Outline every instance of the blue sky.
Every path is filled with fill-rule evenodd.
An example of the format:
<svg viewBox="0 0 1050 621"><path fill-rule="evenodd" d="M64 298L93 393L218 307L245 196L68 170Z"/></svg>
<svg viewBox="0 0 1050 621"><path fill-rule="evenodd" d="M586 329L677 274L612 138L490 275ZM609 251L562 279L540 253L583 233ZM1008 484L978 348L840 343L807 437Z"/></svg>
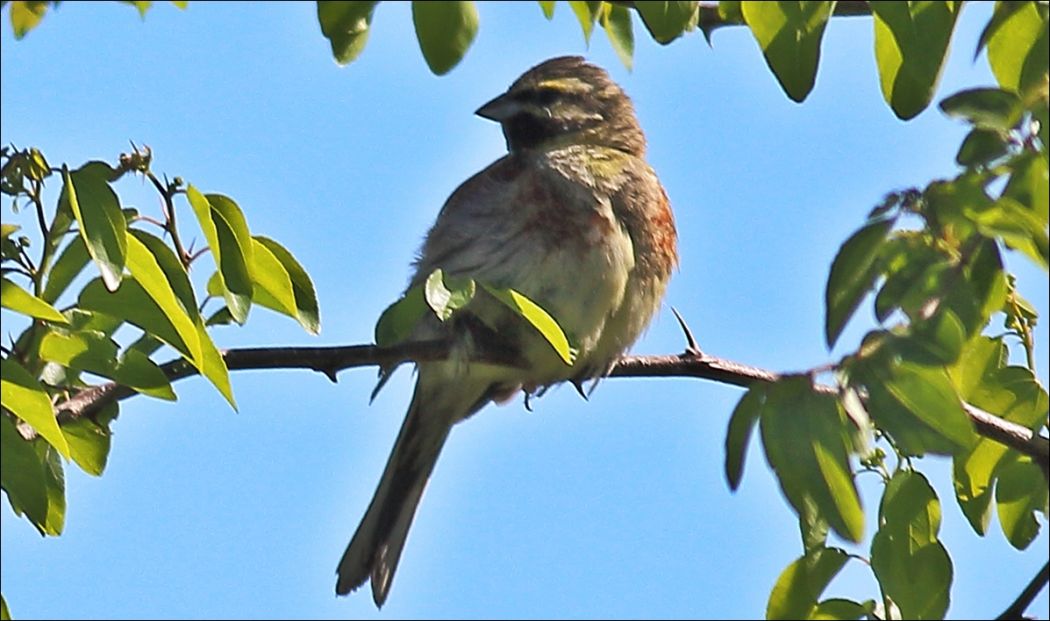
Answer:
<svg viewBox="0 0 1050 621"><path fill-rule="evenodd" d="M446 77L433 77L417 50L408 4L380 4L368 46L358 61L342 69L332 61L312 3L231 4L194 2L185 12L159 2L143 21L126 5L65 3L19 43L2 27L2 142L41 148L53 164L115 158L132 141L154 148L154 170L233 197L245 211L253 232L280 239L309 270L320 294L323 332L310 338L292 321L256 308L246 329L221 329L215 337L220 347L368 343L378 314L400 293L419 243L446 197L460 182L505 152L499 127L471 114L530 66L555 55L580 54L607 68L633 98L650 145L649 158L671 196L681 239L681 262L661 312L635 352L678 353L684 344L668 305L683 313L706 352L775 370L800 370L827 363L856 345L871 314L865 309L831 354L823 347L823 290L833 254L884 193L954 174L953 158L966 129L932 109L905 124L880 100L870 20L835 19L826 33L816 89L801 107L789 101L769 73L749 32L739 28L716 31L712 50L697 33L662 48L648 38L638 21L634 72L625 71L599 30L588 49L566 4L548 24L535 3L480 6L480 34L463 62ZM201 379L179 382L176 405L139 398L124 403L107 472L98 480L69 467L66 534L46 540L6 508L2 512L2 588L16 618L265 617L643 617L761 617L774 579L801 551L794 518L754 445L740 492L730 494L722 473L724 430L739 389L691 380L607 380L586 403L571 389L553 390L526 413L519 402L486 410L456 428L442 455L414 525L386 607L378 614L367 591L335 599L334 568L370 499L409 400L412 373L403 368L370 407L373 370L343 372L338 384L302 371L236 373L237 414ZM944 507L943 537L957 571L949 616L977 619L1000 612L1045 561L1046 532L1023 554L1012 550L996 528L981 540L968 528L952 496L945 460L925 460ZM990 7L966 7L938 96L993 81L982 59L972 64L973 48ZM865 600L878 594L873 576L853 562L826 594ZM1012 256L1024 290L1046 318L1048 287L1045 275ZM117 186L124 204L159 215L156 195L131 178ZM1046 321L1037 330L1041 380L1047 383ZM877 506L878 486L862 478L868 517ZM1046 592L1028 612L1047 618ZM204 260L193 278L203 284L212 267ZM3 334L20 329L5 312Z"/></svg>

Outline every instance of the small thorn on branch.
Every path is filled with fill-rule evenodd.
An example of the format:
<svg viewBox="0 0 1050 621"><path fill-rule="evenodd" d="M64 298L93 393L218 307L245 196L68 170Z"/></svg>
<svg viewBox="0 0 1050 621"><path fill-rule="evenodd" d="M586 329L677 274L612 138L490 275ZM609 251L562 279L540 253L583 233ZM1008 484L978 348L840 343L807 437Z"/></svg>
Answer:
<svg viewBox="0 0 1050 621"><path fill-rule="evenodd" d="M703 353L699 347L695 338L685 321L677 309L672 306L671 309L681 328L686 339L687 345L686 350L681 357L694 357L703 358Z"/></svg>

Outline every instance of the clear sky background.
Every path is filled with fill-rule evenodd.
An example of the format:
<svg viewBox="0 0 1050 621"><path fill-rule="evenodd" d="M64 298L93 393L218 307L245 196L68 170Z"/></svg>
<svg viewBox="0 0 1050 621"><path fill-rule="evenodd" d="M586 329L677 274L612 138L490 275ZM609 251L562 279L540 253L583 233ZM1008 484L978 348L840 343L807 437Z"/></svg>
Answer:
<svg viewBox="0 0 1050 621"><path fill-rule="evenodd" d="M815 91L801 107L787 100L743 27L718 30L711 50L698 33L659 47L636 20L635 70L625 71L599 30L587 49L574 16L563 2L549 24L535 2L480 6L480 33L464 61L445 78L431 75L417 47L408 4L380 4L367 48L355 63L339 69L317 27L315 4L236 4L193 2L185 12L159 2L142 22L130 6L68 2L19 42L13 41L5 10L2 32L2 142L41 148L53 164L115 158L132 140L155 150L154 170L233 197L245 210L252 232L278 238L303 262L318 288L324 331L314 339L289 319L255 308L246 329L223 328L214 335L220 347L369 343L377 315L401 293L419 242L452 189L506 150L498 126L471 114L528 68L553 55L580 54L607 68L633 98L650 144L649 158L671 196L681 239L681 261L660 314L634 352L679 353L685 344L668 306L676 306L710 354L784 372L834 361L857 343L872 315L866 306L831 354L823 346L823 291L833 254L885 193L954 174L953 158L966 129L932 108L908 124L896 119L879 95L870 19L835 19L828 27ZM763 616L770 588L783 568L801 553L797 526L754 442L740 492L729 492L722 471L725 428L740 389L696 380L609 380L585 403L570 389L553 390L526 413L520 402L486 409L453 431L417 516L387 604L378 614L367 591L336 599L334 569L374 490L409 400L412 376L405 367L370 407L374 369L344 372L338 384L304 371L237 372L232 381L241 412L232 413L212 387L199 379L180 381L175 405L139 397L123 404L107 471L100 480L68 467L66 533L46 540L4 506L2 513L2 589L16 618L263 617L674 617L743 618ZM971 532L953 498L945 459L923 461L943 502L942 538L956 564L950 617L984 618L1002 611L1045 561L1046 530L1023 555L1010 548L995 523L983 540ZM937 99L964 87L994 84L984 60L970 61L991 5L965 7ZM1047 383L1046 275L1011 255L1025 291L1044 319L1037 332L1040 378ZM863 600L878 594L873 575L853 561L826 594ZM159 216L157 195L130 177L117 186L124 204ZM861 478L870 535L880 490L874 477ZM193 275L202 284L213 268L206 257ZM1046 591L1028 612L1048 617ZM5 313L3 338L22 327Z"/></svg>

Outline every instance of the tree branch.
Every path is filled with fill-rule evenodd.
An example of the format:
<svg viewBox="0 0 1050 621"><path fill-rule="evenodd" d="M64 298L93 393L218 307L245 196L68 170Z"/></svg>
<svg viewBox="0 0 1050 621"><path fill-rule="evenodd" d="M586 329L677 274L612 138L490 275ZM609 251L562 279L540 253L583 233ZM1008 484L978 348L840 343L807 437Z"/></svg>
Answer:
<svg viewBox="0 0 1050 621"><path fill-rule="evenodd" d="M997 618L997 620L1011 620L1024 618L1024 613L1041 590L1050 580L1050 561L1043 567L1026 587L1014 602L1001 614Z"/></svg>
<svg viewBox="0 0 1050 621"><path fill-rule="evenodd" d="M367 366L393 367L406 362L418 362L448 359L451 345L444 341L426 341L386 347L366 345L323 347L287 347L232 349L222 352L229 370L288 369L300 368L320 372L335 382L337 373L346 369ZM678 355L624 356L612 369L610 377L693 377L746 388L755 382L772 382L782 377L776 373L694 351ZM969 404L964 404L964 408L979 434L1003 444L1035 459L1046 474L1050 468L1050 441L1027 428L994 415ZM111 382L86 389L55 405L60 423L97 413L107 404L139 394L131 388ZM476 361L507 366L523 366L516 353L497 348L489 348L477 357ZM199 373L182 358L162 365L162 369L173 382ZM835 392L833 388L825 386L819 389Z"/></svg>

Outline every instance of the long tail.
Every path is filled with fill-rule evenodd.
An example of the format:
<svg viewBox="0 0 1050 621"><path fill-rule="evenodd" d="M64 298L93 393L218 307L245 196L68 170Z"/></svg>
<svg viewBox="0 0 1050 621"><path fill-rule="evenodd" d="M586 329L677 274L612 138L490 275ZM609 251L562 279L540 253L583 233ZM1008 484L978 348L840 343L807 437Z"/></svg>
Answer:
<svg viewBox="0 0 1050 621"><path fill-rule="evenodd" d="M408 412L377 489L366 513L339 563L336 594L347 595L370 579L374 602L380 608L386 599L417 507L452 425L483 405L481 398L486 389L464 381L457 382L446 373L441 363L432 365L422 365Z"/></svg>

